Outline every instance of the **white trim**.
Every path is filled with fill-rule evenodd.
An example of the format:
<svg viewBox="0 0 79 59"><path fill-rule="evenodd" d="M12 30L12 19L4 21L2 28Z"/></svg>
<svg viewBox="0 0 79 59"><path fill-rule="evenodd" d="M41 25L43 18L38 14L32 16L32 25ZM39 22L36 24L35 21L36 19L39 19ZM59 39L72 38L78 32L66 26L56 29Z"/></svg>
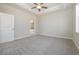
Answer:
<svg viewBox="0 0 79 59"><path fill-rule="evenodd" d="M78 35L79 37L79 33L74 32L76 33L75 34L73 40L74 43L78 49L79 51L79 44L77 40L76 39L76 35Z"/></svg>
<svg viewBox="0 0 79 59"><path fill-rule="evenodd" d="M33 36L31 35L24 35L26 36L22 36L15 38L15 40L18 39L22 39L23 38Z"/></svg>
<svg viewBox="0 0 79 59"><path fill-rule="evenodd" d="M33 34L33 35L29 35L21 36L14 39L21 39L26 37L30 37L34 35L41 35L52 37L62 38L67 39L73 39L70 37L61 36L57 35L53 35L43 34Z"/></svg>
<svg viewBox="0 0 79 59"><path fill-rule="evenodd" d="M79 35L78 31L77 33L76 31L75 34Z"/></svg>
<svg viewBox="0 0 79 59"><path fill-rule="evenodd" d="M33 34L21 36L20 37L16 37L15 40L18 39L20 39L33 36L34 35L39 35L37 33L33 33Z"/></svg>
<svg viewBox="0 0 79 59"><path fill-rule="evenodd" d="M73 41L75 44L78 50L79 50L79 47L77 42L74 38Z"/></svg>
<svg viewBox="0 0 79 59"><path fill-rule="evenodd" d="M73 39L71 37L67 37L58 35L51 35L45 34L41 34L39 35L43 35L51 37L63 38L66 39Z"/></svg>

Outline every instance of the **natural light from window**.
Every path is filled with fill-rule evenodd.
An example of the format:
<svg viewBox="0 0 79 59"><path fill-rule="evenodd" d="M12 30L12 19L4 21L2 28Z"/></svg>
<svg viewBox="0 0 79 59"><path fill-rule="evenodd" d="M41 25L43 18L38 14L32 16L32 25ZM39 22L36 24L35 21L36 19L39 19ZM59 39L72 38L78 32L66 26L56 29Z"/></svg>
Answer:
<svg viewBox="0 0 79 59"><path fill-rule="evenodd" d="M79 33L79 4L77 4L76 7L76 32Z"/></svg>

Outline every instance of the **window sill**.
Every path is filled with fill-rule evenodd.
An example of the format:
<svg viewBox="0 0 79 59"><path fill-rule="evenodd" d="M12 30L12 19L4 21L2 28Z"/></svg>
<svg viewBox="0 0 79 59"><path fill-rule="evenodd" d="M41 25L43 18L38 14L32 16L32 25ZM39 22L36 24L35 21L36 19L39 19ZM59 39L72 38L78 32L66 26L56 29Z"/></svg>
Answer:
<svg viewBox="0 0 79 59"><path fill-rule="evenodd" d="M79 32L76 32L77 35L79 35Z"/></svg>

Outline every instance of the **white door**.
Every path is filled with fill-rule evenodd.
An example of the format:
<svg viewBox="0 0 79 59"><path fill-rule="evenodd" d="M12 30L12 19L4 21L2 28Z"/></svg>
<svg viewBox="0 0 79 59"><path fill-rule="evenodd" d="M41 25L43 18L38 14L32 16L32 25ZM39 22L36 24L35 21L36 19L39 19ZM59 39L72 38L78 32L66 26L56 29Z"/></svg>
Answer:
<svg viewBox="0 0 79 59"><path fill-rule="evenodd" d="M0 37L0 43L8 42L14 40L14 16L13 15L3 14L5 13L0 13L0 33L1 37L0 35L1 39Z"/></svg>

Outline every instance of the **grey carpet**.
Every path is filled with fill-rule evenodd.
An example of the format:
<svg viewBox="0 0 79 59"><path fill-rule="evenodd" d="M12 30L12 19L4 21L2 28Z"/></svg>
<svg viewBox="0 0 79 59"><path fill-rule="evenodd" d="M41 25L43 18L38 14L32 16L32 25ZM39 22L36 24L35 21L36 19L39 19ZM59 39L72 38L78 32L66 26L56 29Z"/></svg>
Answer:
<svg viewBox="0 0 79 59"><path fill-rule="evenodd" d="M54 38L45 36L37 35L35 36L30 37L17 40L14 41L1 44L0 45L0 55L78 55L79 53L75 45L72 40L66 39L57 38L53 37Z"/></svg>

